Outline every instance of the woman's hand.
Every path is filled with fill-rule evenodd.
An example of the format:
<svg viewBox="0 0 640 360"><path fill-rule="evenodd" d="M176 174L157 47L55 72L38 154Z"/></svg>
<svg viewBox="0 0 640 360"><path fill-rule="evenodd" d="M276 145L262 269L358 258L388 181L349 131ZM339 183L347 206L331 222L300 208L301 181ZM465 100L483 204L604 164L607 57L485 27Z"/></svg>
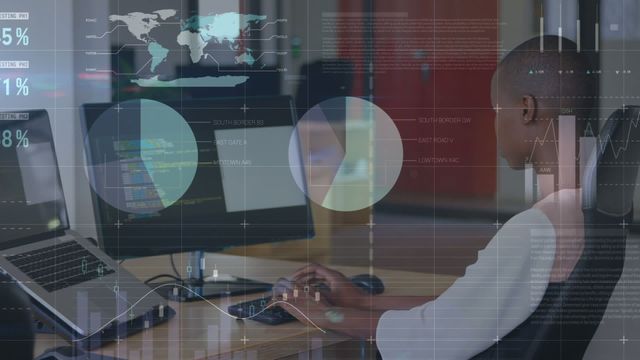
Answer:
<svg viewBox="0 0 640 360"><path fill-rule="evenodd" d="M320 292L322 296L331 306L357 308L365 308L370 295L365 292L356 286L345 276L339 272L317 264L311 264L295 272L291 277L291 281L299 286L309 286L314 290L310 292L313 297L315 290Z"/></svg>
<svg viewBox="0 0 640 360"><path fill-rule="evenodd" d="M273 299L274 305L281 307L300 321L304 323L317 328L322 331L336 331L351 336L359 338L370 338L374 336L377 328L377 324L382 314L381 311L347 308L332 305L328 303L327 299L320 295L310 292L300 291L300 284L293 284L293 290L285 290L285 288L281 288L281 294Z"/></svg>
<svg viewBox="0 0 640 360"><path fill-rule="evenodd" d="M281 288L279 295L273 298L274 305L283 308L290 314L303 323L325 330L329 327L328 314L331 315L331 306L326 299L321 297L317 298L314 293L307 293L301 290L297 291Z"/></svg>

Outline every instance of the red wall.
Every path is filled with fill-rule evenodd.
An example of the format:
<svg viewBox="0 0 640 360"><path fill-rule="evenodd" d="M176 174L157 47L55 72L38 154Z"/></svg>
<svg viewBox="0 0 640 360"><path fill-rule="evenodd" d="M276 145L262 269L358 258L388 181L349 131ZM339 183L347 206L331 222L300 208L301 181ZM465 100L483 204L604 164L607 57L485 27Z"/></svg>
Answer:
<svg viewBox="0 0 640 360"><path fill-rule="evenodd" d="M440 195L447 197L492 197L496 188L496 152L494 128L494 113L490 99L490 81L497 62L498 16L498 1L454 0L375 0L376 19L374 27L375 55L374 95L376 104L380 106L394 119L404 140L405 162L402 173L394 191ZM353 52L353 40L343 42L342 56L361 63L364 55ZM342 0L341 10L351 12L363 11L361 1ZM355 95L366 95L368 91L364 75L360 74L356 76ZM434 118L463 118L462 123L433 123ZM341 35L351 40L363 34L353 32ZM439 163L429 163L427 158L436 158ZM436 139L447 143L433 144Z"/></svg>

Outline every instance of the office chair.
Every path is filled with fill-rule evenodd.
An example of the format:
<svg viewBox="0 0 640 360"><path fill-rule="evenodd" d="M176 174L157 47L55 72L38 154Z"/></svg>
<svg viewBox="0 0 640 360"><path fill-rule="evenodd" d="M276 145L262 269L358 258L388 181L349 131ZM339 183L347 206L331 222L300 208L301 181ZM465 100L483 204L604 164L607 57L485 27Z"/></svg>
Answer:
<svg viewBox="0 0 640 360"><path fill-rule="evenodd" d="M0 357L7 359L30 359L33 357L34 345L33 321L28 297L8 275L0 274L0 345L1 353Z"/></svg>
<svg viewBox="0 0 640 360"><path fill-rule="evenodd" d="M539 306L531 316L497 343L473 359L581 359L602 320L611 296L623 270L627 232L627 225L632 222L633 197L640 159L640 130L637 126L640 119L640 107L633 106L615 111L606 122L584 172L582 183L585 243L583 252L569 278L564 282L549 285Z"/></svg>

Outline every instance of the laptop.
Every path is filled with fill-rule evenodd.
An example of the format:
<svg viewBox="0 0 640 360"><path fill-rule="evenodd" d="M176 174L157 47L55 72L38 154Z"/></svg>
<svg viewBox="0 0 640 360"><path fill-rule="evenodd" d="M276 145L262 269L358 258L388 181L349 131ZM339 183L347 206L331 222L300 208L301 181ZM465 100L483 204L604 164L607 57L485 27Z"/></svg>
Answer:
<svg viewBox="0 0 640 360"><path fill-rule="evenodd" d="M85 348L99 347L106 342L124 337L169 319L174 313L167 305L166 300L125 270L90 241L71 231L57 163L49 117L45 110L0 114L0 224L0 268L16 280L32 300L37 317L44 320L58 333Z"/></svg>

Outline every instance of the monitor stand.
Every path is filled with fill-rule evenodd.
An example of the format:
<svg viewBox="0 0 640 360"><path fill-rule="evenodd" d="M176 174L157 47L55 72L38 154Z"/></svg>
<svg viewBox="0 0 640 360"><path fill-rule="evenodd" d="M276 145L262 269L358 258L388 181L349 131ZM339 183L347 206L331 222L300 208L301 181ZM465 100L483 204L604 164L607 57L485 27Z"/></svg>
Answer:
<svg viewBox="0 0 640 360"><path fill-rule="evenodd" d="M271 291L273 285L268 283L260 282L227 275L219 275L215 269L211 277L205 277L205 251L195 251L190 253L189 260L189 266L187 270L189 277L179 282L173 282L177 286L162 286L156 290L160 295L170 300L184 302L198 301L203 299L227 296L232 296ZM152 284L151 286L156 287L161 284Z"/></svg>

